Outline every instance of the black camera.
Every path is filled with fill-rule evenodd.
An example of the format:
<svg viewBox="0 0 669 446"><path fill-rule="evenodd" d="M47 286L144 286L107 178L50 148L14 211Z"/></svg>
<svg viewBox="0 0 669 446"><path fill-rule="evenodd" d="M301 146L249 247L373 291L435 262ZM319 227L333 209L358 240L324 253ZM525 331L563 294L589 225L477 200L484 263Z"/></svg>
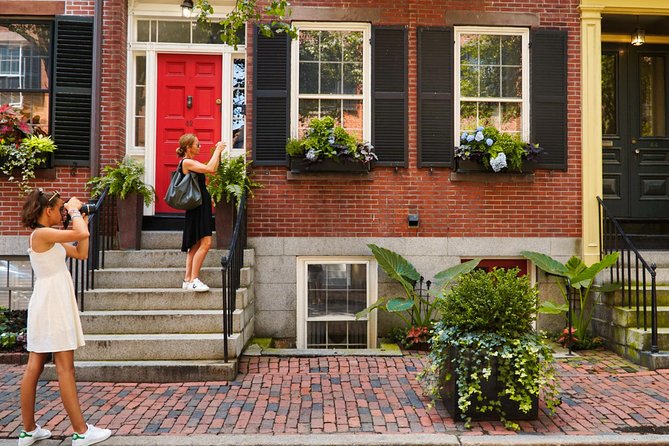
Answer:
<svg viewBox="0 0 669 446"><path fill-rule="evenodd" d="M97 211L96 207L94 203L84 203L79 209L80 213L84 215L92 215ZM66 213L63 220L63 224L64 230L68 228L71 221L71 216Z"/></svg>

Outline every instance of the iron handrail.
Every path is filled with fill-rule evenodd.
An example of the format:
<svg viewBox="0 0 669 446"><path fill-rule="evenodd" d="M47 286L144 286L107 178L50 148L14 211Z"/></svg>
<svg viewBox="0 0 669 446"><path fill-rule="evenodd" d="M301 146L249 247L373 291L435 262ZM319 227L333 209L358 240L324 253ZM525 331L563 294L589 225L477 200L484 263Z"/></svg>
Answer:
<svg viewBox="0 0 669 446"><path fill-rule="evenodd" d="M87 259L77 259L69 258L69 269L73 279L75 290L75 296L77 299L80 310L84 311L84 303L85 292L95 288L95 270L104 267L105 254L106 250L112 248L113 240L113 223L114 219L113 211L114 209L112 201L108 199L108 186L93 203L95 210L89 216L88 226L89 230L89 251Z"/></svg>
<svg viewBox="0 0 669 446"><path fill-rule="evenodd" d="M233 315L236 308L236 294L241 282L241 270L244 264L244 250L246 246L247 238L247 230L246 207L247 194L245 190L236 209L236 216L234 229L228 252L221 257L222 288L224 351L224 361L228 362L229 355L228 346L228 340L231 334L233 327Z"/></svg>
<svg viewBox="0 0 669 446"><path fill-rule="evenodd" d="M621 303L623 307L632 308L632 261L631 254L634 253L634 269L635 275L634 290L637 330L640 326L641 307L643 307L643 327L644 331L648 330L647 272L650 276L650 299L651 353L658 353L657 291L656 278L656 264L647 262L640 253L615 217L614 218L599 196L597 196L597 200L599 204L599 240L600 250L599 255L601 260L605 254L613 252L620 252L621 254L615 265L609 268L611 281L613 281L615 268L616 281L620 282L622 286L621 293ZM625 295L627 291L627 305L625 305Z"/></svg>

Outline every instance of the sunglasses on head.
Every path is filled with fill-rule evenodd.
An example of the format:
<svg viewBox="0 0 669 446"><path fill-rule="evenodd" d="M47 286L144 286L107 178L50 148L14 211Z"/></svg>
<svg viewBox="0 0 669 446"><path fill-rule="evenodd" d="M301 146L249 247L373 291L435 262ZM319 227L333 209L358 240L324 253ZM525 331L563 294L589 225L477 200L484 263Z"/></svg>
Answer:
<svg viewBox="0 0 669 446"><path fill-rule="evenodd" d="M60 193L57 191L53 191L51 195L48 199L48 204L51 204L53 201L54 200L59 198L60 197ZM45 195L44 191L41 189L39 189L40 195L41 196Z"/></svg>

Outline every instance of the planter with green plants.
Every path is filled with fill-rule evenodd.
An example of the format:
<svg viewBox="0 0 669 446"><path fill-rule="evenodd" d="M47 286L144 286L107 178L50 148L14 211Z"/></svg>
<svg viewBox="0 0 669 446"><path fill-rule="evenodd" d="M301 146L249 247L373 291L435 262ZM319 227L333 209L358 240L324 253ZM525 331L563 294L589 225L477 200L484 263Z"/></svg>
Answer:
<svg viewBox="0 0 669 446"><path fill-rule="evenodd" d="M311 120L303 138L289 140L286 146L286 151L289 157L289 170L294 173L315 172L367 172L371 170L373 161L377 159L373 146L368 142L360 142L343 128L337 125L333 117L325 117L320 119L316 118Z"/></svg>
<svg viewBox="0 0 669 446"><path fill-rule="evenodd" d="M539 313L550 314L565 314L569 316L569 296L571 295L574 302L572 316L571 324L567 321L567 325L571 325L571 331L567 326L558 341L562 346L577 349L585 349L602 344L592 337L589 330L594 311L593 292L602 293L614 291L621 288L620 283L595 284L598 273L618 262L619 253L615 252L607 255L598 262L588 266L579 257L573 256L564 264L544 254L531 251L522 251L521 255L530 260L540 269L554 277L564 300L564 304L558 304L548 301L543 302L539 309Z"/></svg>
<svg viewBox="0 0 669 446"><path fill-rule="evenodd" d="M208 183L207 188L215 205L215 216L216 246L220 249L227 248L231 241L237 209L245 192L249 196L253 196L253 189L263 186L251 178L252 174L248 169L252 161L246 161L244 156L234 156L232 157L224 157L221 161L217 170L214 174L208 175Z"/></svg>
<svg viewBox="0 0 669 446"><path fill-rule="evenodd" d="M532 328L538 306L538 293L526 276L518 276L519 269L495 269L490 272L477 270L461 275L450 289L443 289L437 298L436 306L442 318L434 326L427 366L419 375L429 396L443 399L447 409L456 421L465 421L468 427L472 420L502 420L508 428L519 429L518 424L511 420L537 419L538 413L538 399L541 392L549 411L558 403L552 352L545 339Z"/></svg>
<svg viewBox="0 0 669 446"><path fill-rule="evenodd" d="M27 310L10 310L0 306L0 364L25 364L27 361L26 342Z"/></svg>
<svg viewBox="0 0 669 446"><path fill-rule="evenodd" d="M536 161L544 150L536 144L522 142L518 136L502 132L493 127L487 127L479 126L475 131L461 133L460 146L455 148L455 164L457 172L492 172L496 173L507 172L523 173L532 171L532 162Z"/></svg>
<svg viewBox="0 0 669 446"><path fill-rule="evenodd" d="M118 227L119 228L118 241L119 249L130 249L139 250L141 246L141 233L143 214L143 206L151 204L155 197L155 189L144 182L144 167L142 163L126 156L123 160L114 165L104 166L102 176L92 178L88 183L93 197L99 197L108 186L109 195L117 198Z"/></svg>
<svg viewBox="0 0 669 446"><path fill-rule="evenodd" d="M27 194L32 188L29 184L35 177L38 168L47 166L50 154L58 148L50 137L34 133L26 118L6 103L0 107L0 171L8 177L9 181L16 181L20 189Z"/></svg>
<svg viewBox="0 0 669 446"><path fill-rule="evenodd" d="M405 323L404 327L398 327L391 333L400 344L406 348L415 348L426 342L432 330L435 319L438 313L435 304L435 300L427 291L415 286L422 283L422 277L411 263L399 254L373 244L368 245L379 265L389 277L400 285L403 291L403 296L382 296L373 304L356 314L356 318L364 317L372 310L379 309L395 315ZM474 269L481 259L475 259L465 263L459 264L438 273L434 276L435 289L443 289L455 278Z"/></svg>

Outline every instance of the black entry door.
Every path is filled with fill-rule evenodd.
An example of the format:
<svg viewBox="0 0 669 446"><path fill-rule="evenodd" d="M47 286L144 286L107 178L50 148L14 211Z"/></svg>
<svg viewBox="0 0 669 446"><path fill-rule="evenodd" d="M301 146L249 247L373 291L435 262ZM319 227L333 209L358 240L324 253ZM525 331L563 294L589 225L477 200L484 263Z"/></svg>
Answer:
<svg viewBox="0 0 669 446"><path fill-rule="evenodd" d="M669 218L669 47L648 45L640 46L604 44L602 63L603 186L606 205L615 217L652 219L659 218Z"/></svg>

